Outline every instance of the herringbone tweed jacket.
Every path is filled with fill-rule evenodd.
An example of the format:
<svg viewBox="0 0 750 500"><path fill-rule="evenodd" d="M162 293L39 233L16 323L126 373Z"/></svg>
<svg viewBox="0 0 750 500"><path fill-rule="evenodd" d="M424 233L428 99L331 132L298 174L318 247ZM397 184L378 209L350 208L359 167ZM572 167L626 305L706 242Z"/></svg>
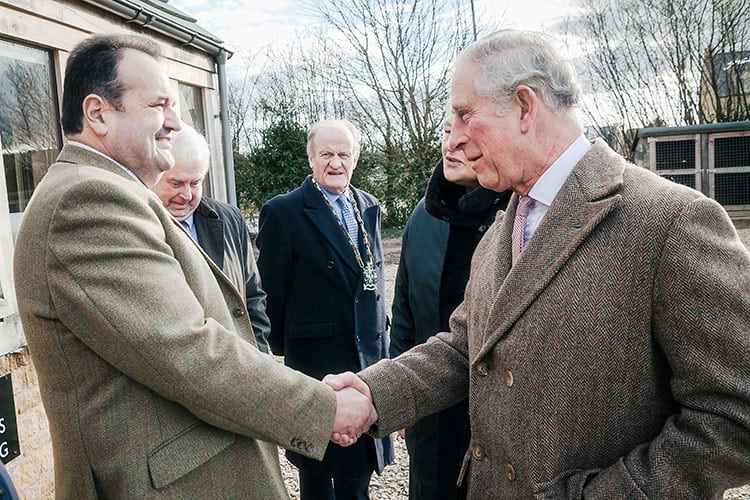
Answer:
<svg viewBox="0 0 750 500"><path fill-rule="evenodd" d="M316 380L284 367L257 349L242 295L174 220L156 196L106 157L68 144L37 187L20 228L15 249L14 271L20 315L38 376L43 403L49 421L54 455L56 498L64 499L242 498L247 499L275 499L288 497L281 474L276 444L321 460L333 426L336 405L334 392Z"/></svg>
<svg viewBox="0 0 750 500"><path fill-rule="evenodd" d="M506 214L501 213L476 250L465 300L451 318L451 330L395 359L382 362L359 373L371 388L379 416L378 431L388 433L469 395L472 441L467 458L470 499L504 498L627 498L692 499L718 497L725 488L750 482L750 257L721 206L698 193L628 164L599 140L572 172L515 266L511 267L511 234L518 197L512 199Z"/></svg>

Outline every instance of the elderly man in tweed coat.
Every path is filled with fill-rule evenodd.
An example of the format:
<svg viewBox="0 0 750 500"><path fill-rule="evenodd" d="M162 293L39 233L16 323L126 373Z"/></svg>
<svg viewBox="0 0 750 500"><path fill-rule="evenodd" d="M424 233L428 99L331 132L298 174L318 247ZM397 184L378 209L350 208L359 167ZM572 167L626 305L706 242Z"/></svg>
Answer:
<svg viewBox="0 0 750 500"><path fill-rule="evenodd" d="M483 186L499 191L509 188L515 193L506 212L500 214L475 252L464 301L451 318L450 329L393 360L384 361L359 373L364 383L349 373L327 379L333 386L354 385L373 399L379 417L377 432L388 433L469 395L472 438L463 473L471 498L667 498L718 498L723 490L750 481L750 257L723 208L709 198L629 164L598 140L591 144L583 137L574 110L580 94L571 67L545 36L535 33L500 31L468 46L457 62L451 93L455 118L450 145L465 151ZM520 212L531 204L524 223Z"/></svg>
<svg viewBox="0 0 750 500"><path fill-rule="evenodd" d="M174 164L169 143L172 132L180 128L169 80L159 64L156 44L137 36L98 35L82 41L71 53L66 69L62 121L68 142L35 191L20 228L15 249L14 268L20 315L39 378L41 395L49 422L54 456L56 497L64 499L133 499L220 498L275 499L288 497L279 467L277 445L321 460L331 432L349 409L325 384L282 366L257 349L242 295L146 187ZM369 402L362 396L362 410L375 416Z"/></svg>

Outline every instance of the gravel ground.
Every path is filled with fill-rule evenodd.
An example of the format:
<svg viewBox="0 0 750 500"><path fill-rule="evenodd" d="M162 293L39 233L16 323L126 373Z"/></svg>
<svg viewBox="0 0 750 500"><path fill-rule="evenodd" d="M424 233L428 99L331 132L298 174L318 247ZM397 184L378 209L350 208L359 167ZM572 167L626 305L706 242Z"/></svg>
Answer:
<svg viewBox="0 0 750 500"><path fill-rule="evenodd" d="M373 500L404 500L408 498L408 456L405 445L404 440L397 436L394 436L396 458L394 463L386 468L382 476L373 475L370 488L370 495ZM400 239L386 239L383 243L384 256L386 263L386 304L391 305L396 270L400 251ZM280 458L282 470L291 499L299 500L299 493L296 468L287 462L282 451L280 451ZM743 487L727 491L724 496L724 500L750 500L750 484ZM750 227L743 228L737 230L740 238L746 246L750 249Z"/></svg>

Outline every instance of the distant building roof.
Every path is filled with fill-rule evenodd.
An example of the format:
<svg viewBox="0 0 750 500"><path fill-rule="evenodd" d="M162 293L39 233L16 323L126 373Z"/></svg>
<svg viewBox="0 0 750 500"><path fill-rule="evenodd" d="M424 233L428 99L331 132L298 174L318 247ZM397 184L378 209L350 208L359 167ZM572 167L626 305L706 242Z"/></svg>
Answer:
<svg viewBox="0 0 750 500"><path fill-rule="evenodd" d="M633 152L636 148L640 140L650 137L656 137L697 134L720 133L750 130L750 121L739 121L733 122L710 123L684 126L666 127L649 127L637 129L630 148Z"/></svg>
<svg viewBox="0 0 750 500"><path fill-rule="evenodd" d="M82 0L87 3L98 7L119 16L129 23L133 23L163 34L185 45L190 45L210 54L217 55L224 53L227 57L231 57L232 53L223 47L224 42L198 25L196 19L169 4L167 0Z"/></svg>

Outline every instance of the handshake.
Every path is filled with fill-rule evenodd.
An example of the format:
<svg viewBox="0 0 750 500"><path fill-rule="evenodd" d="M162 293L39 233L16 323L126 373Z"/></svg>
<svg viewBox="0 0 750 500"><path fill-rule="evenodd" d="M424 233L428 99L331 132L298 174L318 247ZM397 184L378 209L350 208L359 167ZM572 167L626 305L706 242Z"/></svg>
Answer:
<svg viewBox="0 0 750 500"><path fill-rule="evenodd" d="M336 375L328 375L323 378L323 382L335 390L337 405L333 431L330 440L343 447L350 446L377 421L378 415L372 403L372 397L368 386L352 372L346 372Z"/></svg>

